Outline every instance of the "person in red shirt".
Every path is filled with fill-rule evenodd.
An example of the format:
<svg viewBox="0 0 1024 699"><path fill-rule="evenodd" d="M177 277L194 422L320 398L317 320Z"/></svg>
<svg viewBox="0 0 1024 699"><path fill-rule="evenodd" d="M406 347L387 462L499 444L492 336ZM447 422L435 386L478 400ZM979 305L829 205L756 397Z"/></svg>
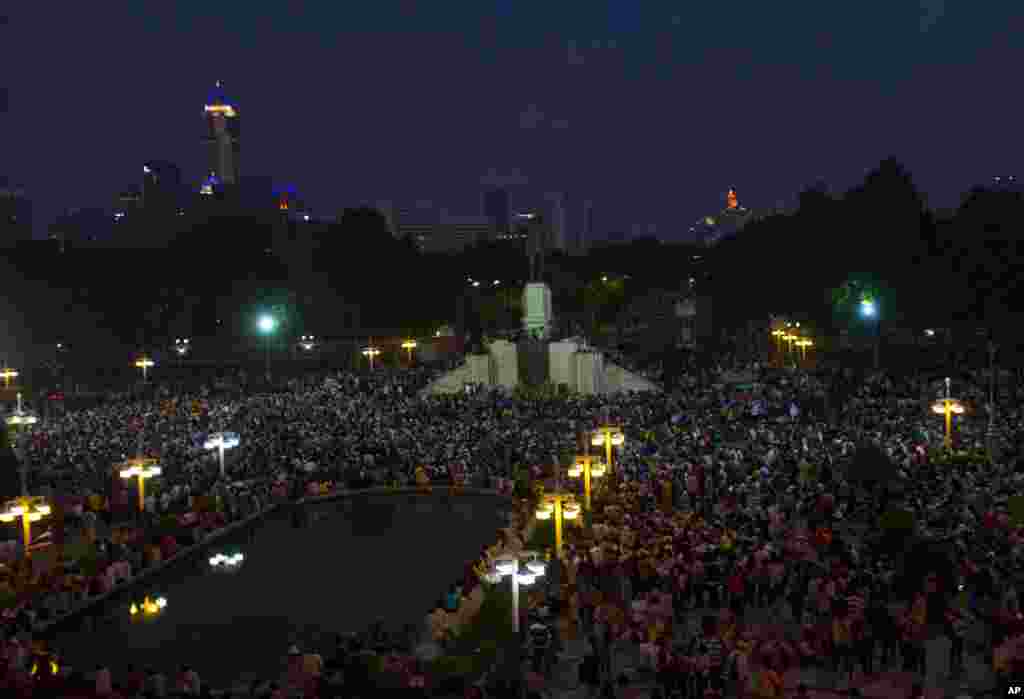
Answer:
<svg viewBox="0 0 1024 699"><path fill-rule="evenodd" d="M995 511L990 509L983 516L982 522L984 527L987 529L994 529L997 524L997 517Z"/></svg>
<svg viewBox="0 0 1024 699"><path fill-rule="evenodd" d="M745 597L746 593L745 572L738 566L729 577L727 583L730 600L730 608L736 616L742 616L744 609Z"/></svg>

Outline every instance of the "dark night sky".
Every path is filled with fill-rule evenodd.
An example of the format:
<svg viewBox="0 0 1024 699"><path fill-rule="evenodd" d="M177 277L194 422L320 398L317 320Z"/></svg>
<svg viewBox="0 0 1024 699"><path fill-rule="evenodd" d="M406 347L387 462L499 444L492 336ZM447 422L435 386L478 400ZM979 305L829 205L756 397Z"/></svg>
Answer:
<svg viewBox="0 0 1024 699"><path fill-rule="evenodd" d="M544 191L567 191L574 199L593 198L599 232L655 222L660 236L672 240L698 216L719 209L727 187L736 186L746 206L771 206L820 178L843 190L889 153L905 161L933 206L954 206L960 191L995 174L1017 172L1022 97L1015 71L1024 61L1024 5L1010 0L868 0L864 2L638 2L634 0L373 0L369 2L114 1L86 2L18 2L6 33L10 111L3 147L5 174L28 189L43 225L66 207L109 206L117 192L140 181L143 159L174 159L194 182L203 171L201 107L213 80L224 79L242 114L242 171L293 183L315 209L329 214L362 200L433 200L459 213L478 214L480 178L488 170L519 171L530 180L516 201L523 206Z"/></svg>

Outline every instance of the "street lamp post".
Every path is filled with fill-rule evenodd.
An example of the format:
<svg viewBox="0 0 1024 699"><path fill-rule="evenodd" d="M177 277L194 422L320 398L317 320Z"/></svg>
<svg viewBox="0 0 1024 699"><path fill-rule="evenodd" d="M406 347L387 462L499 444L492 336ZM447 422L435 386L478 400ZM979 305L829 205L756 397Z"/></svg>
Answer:
<svg viewBox="0 0 1024 699"><path fill-rule="evenodd" d="M367 347L362 350L362 354L368 358L370 371L372 371L374 367L374 358L380 355L381 351L372 345Z"/></svg>
<svg viewBox="0 0 1024 699"><path fill-rule="evenodd" d="M38 418L34 414L26 413L23 409L21 393L17 393L17 407L16 412L6 418L7 427L13 438L12 441L15 447L15 452L18 457L21 483L21 494L26 497L28 493L27 472L27 460L24 454L20 453L21 449L20 439L24 429L36 424Z"/></svg>
<svg viewBox="0 0 1024 699"><path fill-rule="evenodd" d="M119 476L126 479L137 478L138 486L139 513L145 512L145 480L157 476L161 475L162 469L157 465L158 461L155 459L141 457L137 457L120 464Z"/></svg>
<svg viewBox="0 0 1024 699"><path fill-rule="evenodd" d="M563 520L574 520L580 515L580 507L575 501L575 497L571 493L557 492L545 494L536 511L536 517L541 520L554 519L555 527L555 546L556 556L560 562L562 558L562 538Z"/></svg>
<svg viewBox="0 0 1024 699"><path fill-rule="evenodd" d="M204 444L204 448L208 450L217 450L219 457L220 474L222 478L225 476L225 451L239 446L240 442L240 438L238 434L233 432L219 432L210 435Z"/></svg>
<svg viewBox="0 0 1024 699"><path fill-rule="evenodd" d="M875 324L875 334L873 352L873 359L874 369L877 371L880 365L880 318L878 315L878 310L874 301L869 298L862 298L860 305L860 310L862 315L867 318L873 319Z"/></svg>
<svg viewBox="0 0 1024 699"><path fill-rule="evenodd" d="M258 323L258 327L265 339L265 377L268 384L271 379L271 337L277 326L277 322L274 316L268 314L260 317Z"/></svg>
<svg viewBox="0 0 1024 699"><path fill-rule="evenodd" d="M20 518L23 526L23 537L25 556L29 558L31 541L31 523L39 521L50 514L51 509L42 497L24 495L7 503L0 515L0 522L9 523L13 522Z"/></svg>
<svg viewBox="0 0 1024 699"><path fill-rule="evenodd" d="M606 423L594 431L591 442L592 445L598 447L605 446L606 467L609 474L614 473L613 462L613 446L622 446L625 442L625 436L621 428Z"/></svg>
<svg viewBox="0 0 1024 699"><path fill-rule="evenodd" d="M12 378L16 378L19 376L19 372L13 369L5 367L0 373L0 377L4 379L5 388L10 388L10 382Z"/></svg>
<svg viewBox="0 0 1024 699"><path fill-rule="evenodd" d="M799 347L801 351L801 361L806 364L806 351L808 347L813 347L814 344L813 341L807 338L800 338L794 343Z"/></svg>
<svg viewBox="0 0 1024 699"><path fill-rule="evenodd" d="M407 351L409 364L412 365L413 361L413 350L419 345L416 341L412 339L408 339L402 343L401 347Z"/></svg>
<svg viewBox="0 0 1024 699"><path fill-rule="evenodd" d="M583 478L584 482L585 507L588 513L591 511L592 479L603 477L606 472L605 464L588 455L577 455L573 465L568 471L568 475L573 478Z"/></svg>
<svg viewBox="0 0 1024 699"><path fill-rule="evenodd" d="M784 365L783 345L783 337L788 333L782 328L771 331L771 335L776 338L777 353L779 360L779 367Z"/></svg>
<svg viewBox="0 0 1024 699"><path fill-rule="evenodd" d="M937 414L945 416L945 436L944 445L947 450L951 450L952 446L952 415L955 414L959 415L964 413L965 409L964 405L950 395L951 387L951 379L947 377L945 380L945 397L932 403L932 411Z"/></svg>
<svg viewBox="0 0 1024 699"><path fill-rule="evenodd" d="M517 635L520 631L519 592L520 585L528 586L533 584L537 578L544 575L546 566L536 553L530 552L524 552L519 556L509 555L500 557L495 560L494 569L488 573L489 581L496 583L503 577L511 577L512 587L514 629Z"/></svg>
<svg viewBox="0 0 1024 699"><path fill-rule="evenodd" d="M133 363L136 367L141 369L144 383L147 381L148 375L148 369L152 368L155 364L152 360L147 357L141 357Z"/></svg>

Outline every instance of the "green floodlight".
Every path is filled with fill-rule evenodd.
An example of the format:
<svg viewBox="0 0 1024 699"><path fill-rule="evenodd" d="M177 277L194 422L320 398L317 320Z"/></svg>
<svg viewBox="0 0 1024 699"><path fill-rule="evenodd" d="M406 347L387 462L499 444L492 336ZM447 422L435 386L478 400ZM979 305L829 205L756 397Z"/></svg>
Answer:
<svg viewBox="0 0 1024 699"><path fill-rule="evenodd" d="M258 325L260 331L268 334L274 331L276 326L276 322L272 315L264 315L259 318Z"/></svg>

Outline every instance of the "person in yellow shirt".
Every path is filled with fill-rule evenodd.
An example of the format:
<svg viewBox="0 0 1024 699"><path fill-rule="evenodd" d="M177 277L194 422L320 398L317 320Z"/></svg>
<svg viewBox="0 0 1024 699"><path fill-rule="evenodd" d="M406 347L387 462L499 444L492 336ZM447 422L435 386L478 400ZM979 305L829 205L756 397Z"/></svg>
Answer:
<svg viewBox="0 0 1024 699"><path fill-rule="evenodd" d="M415 470L415 480L418 488L422 494L429 494L432 490L430 483L430 479L424 466L420 465Z"/></svg>

